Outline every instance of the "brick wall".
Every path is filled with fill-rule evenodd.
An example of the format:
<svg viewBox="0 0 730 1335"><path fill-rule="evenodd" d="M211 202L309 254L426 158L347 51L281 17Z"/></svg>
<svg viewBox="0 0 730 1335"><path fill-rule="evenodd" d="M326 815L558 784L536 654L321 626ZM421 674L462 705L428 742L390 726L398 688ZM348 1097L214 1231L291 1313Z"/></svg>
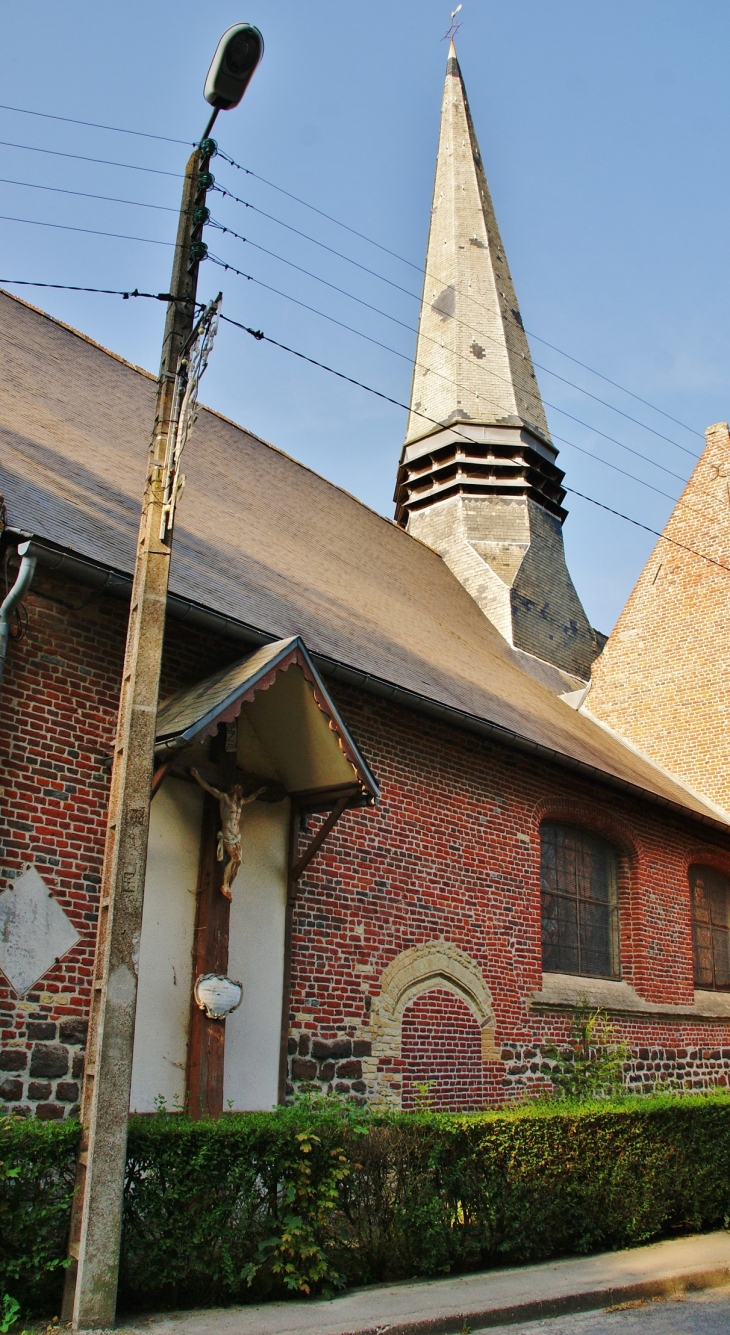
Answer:
<svg viewBox="0 0 730 1335"><path fill-rule="evenodd" d="M0 700L0 891L4 889L33 862L82 940L20 1001L0 973L0 1107L57 1120L76 1110L82 1071L104 843L106 807L126 629L127 604L51 576L39 569L25 603L29 625L25 638L10 645ZM173 625L163 667L162 692L167 696L183 681L196 679L241 652L234 646Z"/></svg>
<svg viewBox="0 0 730 1335"><path fill-rule="evenodd" d="M46 578L38 571L33 592L25 599L29 618L27 637L10 645L0 701L0 768L3 800L0 815L0 888L4 889L33 862L82 939L20 1002L0 974L0 1014L2 1026L0 1100L17 1111L35 1110L41 1118L60 1118L75 1110L78 1099L93 956L105 827L105 813L124 638L124 606L89 594L89 590Z"/></svg>
<svg viewBox="0 0 730 1335"><path fill-rule="evenodd" d="M440 1048L473 1050L473 1039L466 1040L450 998L442 998L437 980L432 1004L421 1000L405 1013L401 1047L389 1058L378 1055L371 1037L384 973L394 959L422 943L450 942L478 965L489 991L495 1018L496 1051L483 1062L485 1101L496 1102L545 1085L549 1066L543 1049L568 1037L571 1014L538 1014L528 1010L527 997L541 989L540 906L540 823L547 818L583 823L612 839L619 853L621 956L623 977L645 1000L660 1005L693 1005L694 993L688 866L697 859L730 868L730 843L726 837L597 784L346 688L336 687L339 706L383 787L379 808L346 813L301 881L295 908L290 1050L299 1052L301 1044L326 1056L328 1045L359 1045L365 1097L381 1096L385 1077L395 1095L410 1100L413 1084L424 1079L429 1024L438 1027ZM730 1072L730 1019L684 1022L654 1015L616 1018L616 1028L633 1050L628 1079L644 1085L667 1080L706 1085L724 1081ZM290 1087L328 1087L316 1060L308 1067L290 1064ZM417 1015L429 1016L420 1040L413 1034Z"/></svg>
<svg viewBox="0 0 730 1335"><path fill-rule="evenodd" d="M436 1100L467 1107L477 1093L476 1038L480 1037L482 1098L492 1103L546 1083L544 1047L568 1034L568 1014L535 1015L525 1001L541 988L539 823L547 817L584 822L613 840L619 852L623 976L650 1002L691 1004L694 996L687 866L703 859L730 870L730 839L596 784L351 689L336 687L342 712L383 786L381 805L345 814L302 879L295 909L289 1087L331 1089L360 1098L387 1096L408 1106L416 1081L436 1079ZM11 646L0 703L0 761L4 802L0 814L0 885L6 887L32 860L82 938L22 1001L0 981L0 1098L3 1106L57 1119L74 1111L78 1097L94 943L106 800L126 618L125 604L39 574L27 602L29 622L27 638ZM730 1023L634 1017L616 1021L632 1047L631 1079L645 1083L669 1077L696 1084L724 1080L730 1067ZM163 696L241 655L241 647L171 622L163 672ZM417 989L397 1015L398 1037L393 1047L383 1016L383 976L401 958L417 960L403 969ZM443 957L448 976L424 980L417 972Z"/></svg>
<svg viewBox="0 0 730 1335"><path fill-rule="evenodd" d="M706 447L663 532L681 546L659 539L599 659L595 662L586 708L675 775L722 806L730 810L730 770L727 741L730 716L726 664L730 586L730 565L730 439L727 423L717 423L706 431ZM693 552L705 553L711 560L703 560Z"/></svg>
<svg viewBox="0 0 730 1335"><path fill-rule="evenodd" d="M482 1108L485 1102L485 1064L482 1059L480 1028L474 1016L464 1001L442 988L435 988L422 993L405 1008L402 1021L401 1060L403 1064L402 1107L408 1109L433 1106L454 1111L467 1111Z"/></svg>

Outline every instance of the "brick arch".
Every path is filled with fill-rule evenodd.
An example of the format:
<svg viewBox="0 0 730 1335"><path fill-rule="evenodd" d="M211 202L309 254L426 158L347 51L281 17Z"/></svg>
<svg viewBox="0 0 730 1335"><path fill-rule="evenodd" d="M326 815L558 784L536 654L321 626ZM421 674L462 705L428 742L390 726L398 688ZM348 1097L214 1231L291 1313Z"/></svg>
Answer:
<svg viewBox="0 0 730 1335"><path fill-rule="evenodd" d="M684 869L688 887L689 885L689 867L698 864L712 867L730 877L730 852L714 846L698 845L686 851L683 856Z"/></svg>
<svg viewBox="0 0 730 1335"><path fill-rule="evenodd" d="M500 1057L494 1041L495 1020L490 991L476 962L457 946L442 939L436 939L402 952L385 968L380 981L380 993L374 1000L368 1033L372 1046L372 1054L363 1065L367 1068L364 1073L377 1101L400 1104L397 1064L401 1056L402 1019L405 1008L421 994L436 989L446 990L464 1002L474 1017L481 1032L481 1054L483 1062Z"/></svg>
<svg viewBox="0 0 730 1335"><path fill-rule="evenodd" d="M575 825L592 830L612 843L630 868L639 861L640 847L630 826L623 820L599 805L578 799L552 798L541 801L533 810L532 817L538 829L546 822L552 821Z"/></svg>

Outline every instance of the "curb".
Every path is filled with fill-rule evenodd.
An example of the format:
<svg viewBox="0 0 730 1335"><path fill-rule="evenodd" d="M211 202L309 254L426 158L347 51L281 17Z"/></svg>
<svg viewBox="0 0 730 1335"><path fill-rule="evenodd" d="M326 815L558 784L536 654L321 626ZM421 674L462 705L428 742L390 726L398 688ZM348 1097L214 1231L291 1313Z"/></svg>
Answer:
<svg viewBox="0 0 730 1335"><path fill-rule="evenodd" d="M730 1284L730 1266L725 1265L621 1286L613 1286L555 1298L530 1300L512 1305L478 1309L420 1320L342 1330L339 1335L458 1335L466 1325L471 1331L594 1310L644 1298L672 1297L684 1293Z"/></svg>

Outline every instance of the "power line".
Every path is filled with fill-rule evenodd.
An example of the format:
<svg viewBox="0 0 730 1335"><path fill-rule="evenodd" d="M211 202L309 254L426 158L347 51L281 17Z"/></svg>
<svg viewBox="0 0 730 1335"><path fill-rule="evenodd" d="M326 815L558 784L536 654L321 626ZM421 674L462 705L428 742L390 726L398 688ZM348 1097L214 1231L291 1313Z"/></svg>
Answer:
<svg viewBox="0 0 730 1335"><path fill-rule="evenodd" d="M329 214L256 173L250 169L244 167L219 149L218 152L222 159L237 169L251 176L303 206L318 214L324 218L361 239L420 273L420 267L410 260L355 229ZM29 115L38 118L54 120L63 123L98 129L108 132L121 133L129 136L142 137L160 142L171 143L178 145L195 147L195 141L187 141L179 139L131 129L67 117L25 108L14 107L6 104L0 104L0 109L19 114ZM600 378L621 392L625 393L652 410L664 416L671 421L701 438L701 433L672 416L619 383L601 373L530 330L526 330L529 336L537 340L550 349L572 361L577 365ZM364 266L360 265L349 257L343 255L340 257L345 259L386 282L391 281ZM132 164L121 164L106 162L105 165L113 165L125 167L129 169L153 171L153 169L137 167ZM50 153L54 150L42 150L20 145L6 143L6 146L25 148L29 151L44 151ZM595 398L591 393L579 386L572 385L579 391ZM283 226L289 226L268 214L264 215ZM559 378L556 373L545 367L538 367L542 370ZM248 207L255 207L246 201L236 200ZM81 160L100 162L105 160L82 158ZM643 423L636 423L650 431L654 430ZM617 412L622 412L613 405L605 404ZM324 245L313 238L307 238L316 244ZM324 246L325 249L331 249L334 254L341 254L332 248ZM175 175L175 173L160 173L159 174ZM76 157L81 155L69 155L64 156ZM230 195L230 191L221 192ZM148 205L148 207L165 207ZM637 421L631 417L627 420ZM293 232L299 229L290 228ZM117 201L131 203L133 201ZM238 199L232 194L231 198ZM567 381L570 386L574 383ZM305 232L299 235L306 236ZM603 400L597 399L602 404ZM256 210L263 214L262 210ZM397 284L390 284L397 287Z"/></svg>
<svg viewBox="0 0 730 1335"><path fill-rule="evenodd" d="M252 209L256 212L308 240L333 254L345 260L375 277L380 278L391 286L416 300L419 300L416 295L376 273L376 271L371 270L337 251L313 238L284 222L250 204L220 187L215 187L221 195L227 196L235 200L234 201ZM107 202L113 202L131 206L151 208L155 210L173 212L177 211L171 206L164 206L152 204L147 204L143 202L126 200L114 197L92 194L88 192L75 191L63 188L46 186L35 183L21 182L15 181L8 178L0 178L5 183L13 184L21 187L38 189L50 192L67 194L72 196L95 199ZM586 391L547 368L535 363L537 368L545 371L570 386L585 394L589 397L609 408L611 408L622 416L656 435L683 450L685 449L660 433L622 412L622 410L616 408ZM671 475L676 477L681 480L680 475L675 473L645 456L641 455L636 451L631 451L654 466L664 470ZM564 410L548 403L547 406L552 407L557 411L561 412L566 416L587 428L598 431L598 429L592 427L571 415ZM219 224L213 223L213 225L219 227L222 231L227 231L238 239L244 241L248 244L256 246L256 244L248 239L242 237L232 229L228 229ZM59 224L49 224L37 222L33 220L13 219L7 217L3 220L11 220L49 226L63 227ZM289 263L291 262L273 252L269 251L262 247L257 247L272 257L277 259L284 263ZM120 239L145 240L141 238L124 237L120 234L105 233L99 232L100 235L114 236ZM336 288L337 291L355 300L359 299L339 288ZM309 271L302 270L317 281L327 282L316 275L309 274ZM605 437L615 443L619 444L620 447L628 449L630 447L622 446L621 442L616 442L610 437ZM67 226L67 230L91 231L94 229L73 229ZM379 313L385 316L385 318L392 318L385 312L380 311ZM412 332L418 332L410 326L404 326ZM479 331L473 330L473 332L480 332L480 336L491 337L488 335L484 335ZM377 311L377 308L372 307L370 308ZM597 432L601 435L606 433ZM466 327L471 329L471 325ZM459 320L459 323L465 323ZM692 453L685 450L686 453ZM590 456L596 458L599 456Z"/></svg>
<svg viewBox="0 0 730 1335"><path fill-rule="evenodd" d="M276 218L246 201L239 198L221 187L218 187L220 193L233 199L246 207L250 207L264 216L308 240L326 250L334 254L393 287L414 299L420 300L415 294L388 279L354 260L331 247L325 245L325 244ZM171 245L172 243L145 238L134 237L126 234L119 234L101 231L96 229L89 229L73 227L66 225L42 222L39 220L31 220L16 218L5 215L2 220L15 221L30 225L37 225L53 227L62 230L76 231L81 233L101 235L116 239L126 239L151 244ZM654 460L627 446L623 442L619 441L587 423L583 422L564 410L554 405L548 403L547 406L561 413L585 428L593 431L602 436L610 442L615 444L647 462L683 482L685 480L679 475L659 464ZM165 172L155 169L139 167L134 164L128 164L115 162L108 160L95 159L86 157L81 155L61 153L55 150L38 149L33 146L14 144L9 143L9 141L0 141L5 142L7 146L17 147L29 151L37 151L102 164L116 166L128 169L139 170L170 176L178 174L175 173ZM629 420L667 441L676 447L684 450L685 447L680 446L652 428L632 417L621 410L592 394L590 392L560 376L546 367L543 367L537 364L538 368L549 374L553 375L558 379L612 410L615 411ZM134 201L124 200L112 197L93 195L86 192L78 192L52 187L41 186L34 183L16 182L7 181L10 183L31 188L36 188L85 197L92 198L141 207L148 207L161 210L174 212L175 210L168 206L147 205L139 201ZM315 280L325 284L331 287L340 294L357 301L386 318L390 319L413 332L418 332L412 327L407 325L403 322L398 320L368 303L364 302L360 299L324 279L317 275L303 269L301 266L293 265L293 267L311 277ZM563 439L562 443L581 452L615 470L666 497L669 499L675 499L664 492L641 479L637 478L633 475L604 459L569 441ZM386 247L379 246L379 243L372 242L371 239L333 218L327 214L295 196L291 195L293 199L309 208L341 226L382 249L387 251ZM239 235L231 229L228 229L218 224L221 230L229 232L238 239L257 248L284 263L291 264L291 262L264 247L258 245ZM70 123L84 124L94 128L109 130L114 130L122 133L139 134L143 132L131 131L126 131L118 127L114 127L98 125L96 123L75 121L70 118L48 116L47 118L53 119L66 120ZM374 340L365 335L360 331L354 329L351 331L365 338L395 355L404 357L404 354L400 353L377 340ZM248 169L242 167L224 153L220 153L223 159L235 167L252 176L258 175ZM570 356L567 354L563 354L561 349L556 348L555 345L549 344L547 340L539 339L544 343L562 355ZM406 261L394 252L388 250L388 253L392 255L415 268L418 268L410 261ZM624 387L619 385L617 382L609 381L607 377L604 377L607 381L623 392L631 393L628 391L624 391ZM573 359L580 365L592 373L599 374L585 364ZM260 177L263 182L269 185L273 188L281 190L280 188ZM46 113L36 113L30 111L26 113L45 117ZM165 140L165 136L158 136L148 135L147 137ZM324 316L324 313L315 311L315 308L307 307L309 309L320 315ZM343 322L335 322L346 328L351 329L351 327L343 324ZM649 404L648 401L640 400L653 409L654 405ZM176 140L171 142L183 143L187 144L187 141ZM12 108L5 108L3 109L22 111L22 109ZM291 192L282 191L285 195ZM101 289L93 289L97 291L104 291ZM283 296L288 296L284 293L279 294ZM681 422L676 424L684 426ZM539 398L537 394L533 397ZM271 291L278 291L272 288ZM263 283L262 286L268 286ZM301 306L305 303L299 303ZM325 316L324 318L333 318ZM466 326L468 329L472 326ZM561 439L559 436L555 439ZM686 453L692 453L685 450Z"/></svg>
<svg viewBox="0 0 730 1335"><path fill-rule="evenodd" d="M244 167L233 159L218 146L217 155L235 168L252 177L303 206L362 240L419 272L422 272L418 265L338 219L280 186L268 180L251 169Z"/></svg>
<svg viewBox="0 0 730 1335"><path fill-rule="evenodd" d="M418 265L338 219L265 178L251 169L244 167L218 148L218 155L233 167L249 175L315 213L417 271L422 272ZM527 334L555 352L624 393L688 431L702 439L702 434L627 388L538 335L532 331L526 330ZM160 135L66 117L0 104L1 109L51 120L93 128L187 146L195 146L193 141L187 141ZM19 144L8 141L0 141L1 145L18 148L27 151L42 152L48 154L105 165L169 176L179 176L179 174L151 168L88 157L83 155L64 153L58 150L43 149L32 146ZM565 379L567 384L621 415L680 449L684 448L647 425L638 421L613 405L607 403L583 388ZM342 254L342 258L397 288L398 285ZM549 368L537 364L538 368L558 379L565 380ZM315 244L320 245L336 254L341 254L313 238L308 238ZM264 215L283 226L288 225L268 214ZM247 201L236 201L253 208ZM116 202L133 203L133 201L111 201ZM416 299L416 294L407 293ZM146 207L166 207L150 205ZM231 192L221 191L227 195ZM290 228L293 232L299 229ZM298 233L304 237L306 233ZM404 293L407 289L400 288ZM263 210L256 210L263 214Z"/></svg>
<svg viewBox="0 0 730 1335"><path fill-rule="evenodd" d="M310 364L315 366L404 410L409 411L440 428L444 424L420 412L417 412L401 402L378 390L268 336L262 330L255 330L221 313L221 319L251 335L256 341L265 341ZM730 574L730 567L663 533L575 489L567 487L566 491L616 516ZM472 444L480 444L452 426L449 429L466 442Z"/></svg>
<svg viewBox="0 0 730 1335"><path fill-rule="evenodd" d="M29 109L0 104L0 110L4 110L50 120L134 136L142 137L172 144L196 147L195 141L185 141L178 139L146 132L101 124Z"/></svg>
<svg viewBox="0 0 730 1335"><path fill-rule="evenodd" d="M47 155L56 156L79 161L83 161L98 165L106 165L174 178L179 180L183 178L183 174L159 169L86 156L52 149L20 144L10 141L0 141L0 146L10 147L26 151L30 151Z"/></svg>
<svg viewBox="0 0 730 1335"><path fill-rule="evenodd" d="M0 183L41 190L48 192L61 193L72 196L109 202L138 207L142 207L159 211L165 211L178 214L179 210L175 207L137 201L73 190L67 188L47 186L38 183L22 182L7 178L0 178Z"/></svg>
<svg viewBox="0 0 730 1335"><path fill-rule="evenodd" d="M704 441L703 433L687 425L619 383L604 375L585 363L546 340L532 331L526 329L525 332L532 338L603 380L607 383L663 416Z"/></svg>
<svg viewBox="0 0 730 1335"><path fill-rule="evenodd" d="M218 147L218 156L235 168L250 176L325 219L420 273L424 272L422 267L330 214L237 162ZM524 329L530 338L534 338L553 350L614 387L703 440L702 433L682 422L621 384L611 379L587 364L528 329Z"/></svg>
<svg viewBox="0 0 730 1335"><path fill-rule="evenodd" d="M37 220L31 220L5 215L0 215L0 221L9 221L55 229L65 230L73 232L141 242L148 244L152 244L169 247L174 247L175 243L167 241L148 238L143 238L122 234L113 233L99 230Z"/></svg>
<svg viewBox="0 0 730 1335"><path fill-rule="evenodd" d="M65 284L19 280L0 277L0 284L27 286L32 287L120 296L124 299L137 298L145 298L168 302L188 300L176 297L169 293L150 293L137 290L116 290Z"/></svg>
<svg viewBox="0 0 730 1335"><path fill-rule="evenodd" d="M411 361L406 355L346 324L333 318L318 310L301 302L285 293L246 274L216 257L211 256L212 261L226 269L230 269L239 276L243 277L297 304L355 334L380 347L384 350L405 360ZM143 243L170 246L174 243L130 236L126 234L119 234L93 229L74 227L68 225L16 218L0 214L0 220L7 220L57 229L73 231L78 233L98 235L118 239L127 239ZM555 438L564 444L605 465L613 470L671 500L676 499L659 488L632 474L609 461L604 459L583 447L557 435ZM79 290L124 296L135 295L144 295L135 293L130 294L115 290L73 287L66 285L31 283L26 283L22 280L16 280L16 285L24 285L53 288L60 290ZM665 469L654 461L648 459L646 460L669 474L670 470ZM639 454L620 442L615 442L623 448L633 453ZM670 474L683 481L680 475ZM2 280L12 284L14 280ZM221 228L224 232L231 229ZM269 255L274 253L266 251Z"/></svg>
<svg viewBox="0 0 730 1335"><path fill-rule="evenodd" d="M209 253L207 258L215 264L279 296L362 338L380 348L410 363L410 357L353 327L256 278L242 271ZM620 467L570 440L555 435L555 439L564 445L585 455L675 503L677 498Z"/></svg>
<svg viewBox="0 0 730 1335"><path fill-rule="evenodd" d="M415 295L399 285L391 283L391 281L362 265L314 238L310 237L306 234L260 209L232 194L221 187L215 187L222 196L226 196L231 198L236 202L245 206L287 229L308 240L325 250L343 259L361 269L365 272L377 278L380 278L391 286L416 300L420 300ZM20 187L38 189L50 192L66 194L77 197L96 199L102 201L119 203L130 206L150 208L159 211L175 212L176 210L171 206L165 206L153 204L148 204L144 202L127 200L116 197L111 197L57 187L46 186L35 183L21 182L5 178L0 178L2 182L16 185ZM659 433L617 408L571 382L560 376L556 373L547 368L535 363L538 369L543 370L570 386L585 394L596 401L618 413L622 416L672 444L694 457L692 453L668 438ZM562 409L545 401L548 406L568 417L572 420L588 429L593 430L602 435L606 434L576 418ZM675 477L679 480L683 480L681 476L666 468L660 464L637 451L632 450L630 451L656 467ZM242 237L232 229L225 228L221 224L213 223L213 225L218 227L220 230L227 231L236 238L250 245L257 246L257 243L253 242L246 238ZM37 225L63 227L59 224L49 224L38 222L34 220L12 219L6 216L5 220L12 220ZM264 252L284 263L292 263L283 257L262 247L258 246ZM97 234L117 237L119 239L145 240L142 238L137 238L125 237L120 234L104 233L100 232ZM628 450L630 449L621 442L615 441L613 437L605 436L608 440L622 448ZM360 300L360 299L340 288L335 288L338 292L355 300ZM306 270L300 270L317 281L326 282L327 280L322 279L317 275L311 274ZM370 308L381 314L386 318L394 319L385 312L380 311L376 308L371 306ZM93 229L73 229L67 226L66 230L75 230L92 232ZM380 343L377 345L395 353L394 349L387 349L386 345ZM403 325L412 332L418 332L411 326ZM480 332L480 336L491 337L488 335L484 335L481 331L473 330L473 332ZM592 455L589 457L598 458L599 456ZM353 330L352 332L360 333L360 331ZM397 353L395 355L403 356L403 354ZM539 393L534 396L539 399ZM667 493L660 492L660 494L667 495ZM377 342L377 340L369 340L373 342ZM463 320L458 322L464 324ZM471 326L464 326L471 329ZM626 474L628 477L633 475ZM653 488L655 491L660 489ZM574 448L580 448L575 445Z"/></svg>
<svg viewBox="0 0 730 1335"><path fill-rule="evenodd" d="M221 314L221 319L234 326L247 332L259 341L264 340L374 395L406 411L411 411L406 405L383 393L287 346L267 336L261 331L256 331L231 318ZM32 287L120 296L124 299L135 298L144 298L168 302L177 299L168 293L150 293L131 290L105 289L75 285L19 280L0 276L0 284ZM565 490L659 537L665 536L652 528L570 487L566 487ZM674 498L613 464L595 455L572 442L565 440L562 443L585 454L610 468L674 501ZM288 295L257 280L210 256L213 261L220 264L225 269L229 269L279 295L286 297ZM684 549L718 565L720 564L688 547ZM442 425L424 414L419 413L415 414L434 424ZM451 429L468 443L475 443L454 428ZM317 314L324 314L310 307L305 307ZM297 304L304 305L295 298L288 298ZM380 344L389 351L396 351ZM719 567L730 571L730 567ZM350 332L359 333L353 328ZM684 544L674 543L680 547ZM671 542L675 540L665 538ZM351 327L342 325L347 329Z"/></svg>
<svg viewBox="0 0 730 1335"><path fill-rule="evenodd" d="M412 333L419 335L419 330L394 316L324 278L247 238L211 218L208 224L223 233L227 233L241 242L254 248L370 310L396 324ZM538 391L527 391L534 399L587 429L680 481L685 482L684 477L596 427L583 421L559 406L542 399ZM493 370L492 376L506 384L511 386L511 381ZM439 342L420 332L420 337L440 348ZM462 361L469 361L459 352L454 354Z"/></svg>
<svg viewBox="0 0 730 1335"><path fill-rule="evenodd" d="M383 282L404 294L420 302L418 295L389 279L383 275L312 236L261 209L257 206L239 197L217 183L211 188L216 192L251 210L308 241L333 255L344 260L353 266Z"/></svg>
<svg viewBox="0 0 730 1335"><path fill-rule="evenodd" d="M176 300L168 293L152 294L135 290L118 290L25 280L19 280L0 277L0 284L27 286L48 289L84 292L119 296L125 299L140 297L164 301ZM394 349L302 302L228 265L214 257L210 256L214 263L220 264L224 269L228 269L289 300L353 333L357 334L387 351L410 362L410 358ZM568 440L560 440L563 444L580 452L674 502L675 498L604 459ZM229 320L233 324L239 323Z"/></svg>
<svg viewBox="0 0 730 1335"><path fill-rule="evenodd" d="M331 246L269 213L216 184L212 190L267 219L387 285L422 305L422 297ZM697 458L695 453L650 426L546 366L533 361L534 367L612 411L646 431L692 457ZM479 328L453 315L456 323L476 335L499 345L499 340ZM459 293L483 310L488 309L472 295Z"/></svg>

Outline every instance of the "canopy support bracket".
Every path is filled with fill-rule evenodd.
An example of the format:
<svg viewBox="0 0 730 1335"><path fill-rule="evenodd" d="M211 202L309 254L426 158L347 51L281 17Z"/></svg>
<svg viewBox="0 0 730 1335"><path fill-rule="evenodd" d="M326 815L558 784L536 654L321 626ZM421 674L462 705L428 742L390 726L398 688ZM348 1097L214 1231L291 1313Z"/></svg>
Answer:
<svg viewBox="0 0 730 1335"><path fill-rule="evenodd" d="M349 794L341 797L305 851L293 867L291 873L291 880L294 884L298 881L351 800Z"/></svg>

